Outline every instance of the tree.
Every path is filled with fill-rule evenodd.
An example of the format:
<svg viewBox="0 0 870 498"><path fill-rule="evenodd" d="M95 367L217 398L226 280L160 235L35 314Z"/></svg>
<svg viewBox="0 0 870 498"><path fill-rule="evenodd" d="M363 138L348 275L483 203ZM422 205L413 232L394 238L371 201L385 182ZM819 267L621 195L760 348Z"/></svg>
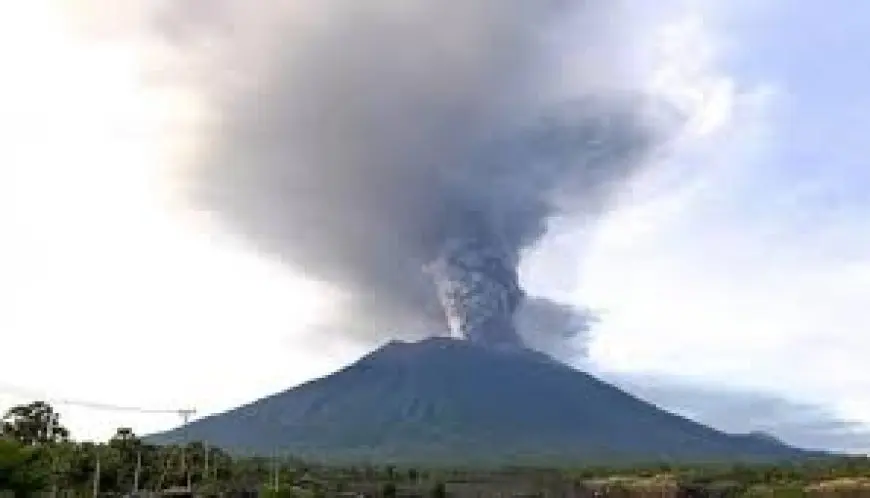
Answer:
<svg viewBox="0 0 870 498"><path fill-rule="evenodd" d="M395 498L397 495L397 488L394 482L388 482L383 485L381 492L381 496L384 498Z"/></svg>
<svg viewBox="0 0 870 498"><path fill-rule="evenodd" d="M109 440L108 445L118 455L121 465L130 470L134 469L137 461L138 456L142 450L142 442L140 438L136 436L131 428L118 428L114 436Z"/></svg>
<svg viewBox="0 0 870 498"><path fill-rule="evenodd" d="M153 474L146 465L152 458L153 449L144 444L130 427L117 428L116 432L108 442L106 450L102 455L106 462L104 466L107 470L106 475L110 469L115 471L115 487L119 490L128 490L133 488L138 464L141 460L143 466L140 470L138 484L141 489L146 480L152 478ZM116 468L109 467L110 464L115 464Z"/></svg>
<svg viewBox="0 0 870 498"><path fill-rule="evenodd" d="M0 437L0 490L11 491L18 495L26 495L46 488L48 481L47 467L43 453L32 447L27 447L18 442L8 438Z"/></svg>
<svg viewBox="0 0 870 498"><path fill-rule="evenodd" d="M141 440L135 434L131 428L123 427L117 429L115 434L110 440L110 444L116 444L122 446L127 445L131 445L136 446L141 444Z"/></svg>
<svg viewBox="0 0 870 498"><path fill-rule="evenodd" d="M64 442L62 443L54 444L47 448L43 448L48 456L48 463L51 471L50 474L51 484L55 486L59 489L71 489L84 486L84 483L76 481L72 473L73 465L75 464L79 450L79 445L72 442Z"/></svg>
<svg viewBox="0 0 870 498"><path fill-rule="evenodd" d="M391 481L395 480L396 476L396 470L395 466L391 465L388 465L385 469L386 478Z"/></svg>
<svg viewBox="0 0 870 498"><path fill-rule="evenodd" d="M69 431L60 424L60 417L49 404L43 401L36 401L29 404L15 406L8 410L2 419L2 434L13 439L26 446L65 441L69 440Z"/></svg>
<svg viewBox="0 0 870 498"><path fill-rule="evenodd" d="M95 471L97 458L97 453L96 444L89 442L77 444L73 453L67 466L67 472L68 480L74 487L85 486L89 486L92 482L93 476Z"/></svg>
<svg viewBox="0 0 870 498"><path fill-rule="evenodd" d="M446 498L447 495L445 482L439 481L434 484L429 495L433 498Z"/></svg>

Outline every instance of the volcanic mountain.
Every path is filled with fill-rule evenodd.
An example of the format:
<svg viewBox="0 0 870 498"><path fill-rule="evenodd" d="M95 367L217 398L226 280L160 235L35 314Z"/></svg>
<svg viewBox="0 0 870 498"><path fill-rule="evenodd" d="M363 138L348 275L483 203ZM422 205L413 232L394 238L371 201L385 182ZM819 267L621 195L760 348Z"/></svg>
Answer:
<svg viewBox="0 0 870 498"><path fill-rule="evenodd" d="M660 409L587 374L530 350L488 348L463 340L434 338L412 343L390 342L340 371L224 413L197 420L185 427L149 437L155 444L200 440L240 453L268 455L274 452L333 462L351 462L533 464L561 462L627 462L673 460L714 461L791 459L809 454L770 439L723 433Z"/></svg>

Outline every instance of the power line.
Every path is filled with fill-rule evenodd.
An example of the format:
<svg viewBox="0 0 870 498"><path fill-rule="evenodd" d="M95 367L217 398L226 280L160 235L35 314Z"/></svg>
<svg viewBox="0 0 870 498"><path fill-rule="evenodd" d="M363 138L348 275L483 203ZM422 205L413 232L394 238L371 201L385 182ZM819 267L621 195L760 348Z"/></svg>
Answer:
<svg viewBox="0 0 870 498"><path fill-rule="evenodd" d="M17 396L21 396L41 399L45 401L63 405L76 406L96 410L148 414L171 414L178 415L180 414L186 418L195 413L193 409L160 409L121 405L77 399L49 396L34 390L11 385L4 383L0 383L0 392Z"/></svg>
<svg viewBox="0 0 870 498"><path fill-rule="evenodd" d="M63 398L48 396L33 390L0 382L0 394L10 394L14 396L35 398L56 404L75 406L98 410L120 412L130 412L142 414L173 414L181 417L183 421L182 430L187 428L191 417L198 412L192 408L170 409L159 409L129 406L78 399ZM191 473L187 464L187 457L185 449L187 433L185 429L185 444L181 449L181 464L182 472L186 474L186 490L191 491ZM98 453L94 478L94 497L98 496L99 486L100 462ZM138 462L135 487L138 488L138 472L141 465L141 453L136 457ZM165 474L161 478L161 483Z"/></svg>

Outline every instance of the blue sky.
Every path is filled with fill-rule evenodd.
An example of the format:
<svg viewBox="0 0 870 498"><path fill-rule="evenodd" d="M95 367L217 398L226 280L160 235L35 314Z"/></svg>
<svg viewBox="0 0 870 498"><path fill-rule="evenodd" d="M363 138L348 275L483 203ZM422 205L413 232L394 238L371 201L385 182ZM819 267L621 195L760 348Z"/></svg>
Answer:
<svg viewBox="0 0 870 498"><path fill-rule="evenodd" d="M768 160L757 170L757 189L747 192L747 209L764 202L763 189L767 186L786 195L810 184L813 188L801 197L802 205L800 211L825 221L827 216L849 216L861 212L870 202L864 188L870 177L864 153L867 147L863 131L870 122L866 110L870 101L865 85L870 78L870 66L863 62L870 59L870 47L864 41L870 22L860 6L851 2L834 1L825 3L805 2L797 5L774 2L759 10L754 19L734 23L742 47L724 65L742 80L772 83L779 88L781 101L775 112L777 138L768 145Z"/></svg>
<svg viewBox="0 0 870 498"><path fill-rule="evenodd" d="M600 310L602 319L590 337L590 355L575 362L664 406L728 430L766 429L798 444L855 450L870 449L870 372L867 310L870 305L870 147L864 137L870 125L870 43L870 12L856 2L719 1L675 2L656 17L672 34L671 55L655 61L668 69L667 90L686 100L702 131L688 138L594 227L560 226L526 262L524 277L533 290ZM0 364L0 407L39 394L147 407L197 407L204 412L224 409L336 369L369 347L340 343L311 345L302 332L317 325L334 303L329 291L249 251L198 213L182 213L160 186L186 143L179 143L180 131L199 116L197 95L182 85L157 96L143 81L142 69L154 54L136 35L140 1L123 13L100 10L100 0L83 0L81 12L64 10L51 0L0 6L0 51L7 64L0 127L7 140L0 165L0 226L8 241L0 250L0 298L13 306L0 309L5 344L40 354L51 367L33 369L34 355L21 355ZM131 416L60 406L75 431L87 437L104 437L122 423L144 432L177 423L174 416ZM106 29L86 35L70 27L73 17ZM652 41L642 12L636 38ZM190 357L185 351L198 350L208 344L208 356ZM244 369L216 367L235 364L244 357ZM168 368L176 359L188 368ZM26 59L17 48L32 47Z"/></svg>
<svg viewBox="0 0 870 498"><path fill-rule="evenodd" d="M577 297L602 310L603 320L592 334L592 359L602 370L615 370L629 376L622 381L649 398L720 427L745 431L752 420L795 443L866 450L870 437L857 421L866 421L870 374L862 357L869 346L864 314L870 300L863 290L870 288L870 166L863 132L869 124L870 97L864 89L870 77L870 48L863 42L870 27L870 16L857 15L854 2L705 3L698 30L712 53L702 74L725 87L728 119L711 137L691 142L659 169L665 179L659 191L643 200L630 200L604 220L584 243ZM580 248L568 234L542 253L542 289L556 284L545 276L568 262Z"/></svg>

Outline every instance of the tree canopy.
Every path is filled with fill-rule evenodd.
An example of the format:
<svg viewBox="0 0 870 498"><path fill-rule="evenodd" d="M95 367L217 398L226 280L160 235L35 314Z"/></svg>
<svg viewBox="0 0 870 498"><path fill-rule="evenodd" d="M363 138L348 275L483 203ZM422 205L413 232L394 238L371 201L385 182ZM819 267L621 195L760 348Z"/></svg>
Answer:
<svg viewBox="0 0 870 498"><path fill-rule="evenodd" d="M2 417L2 434L13 439L26 446L39 444L68 441L70 432L60 424L60 417L48 403L43 401L35 401L28 404L11 407Z"/></svg>

